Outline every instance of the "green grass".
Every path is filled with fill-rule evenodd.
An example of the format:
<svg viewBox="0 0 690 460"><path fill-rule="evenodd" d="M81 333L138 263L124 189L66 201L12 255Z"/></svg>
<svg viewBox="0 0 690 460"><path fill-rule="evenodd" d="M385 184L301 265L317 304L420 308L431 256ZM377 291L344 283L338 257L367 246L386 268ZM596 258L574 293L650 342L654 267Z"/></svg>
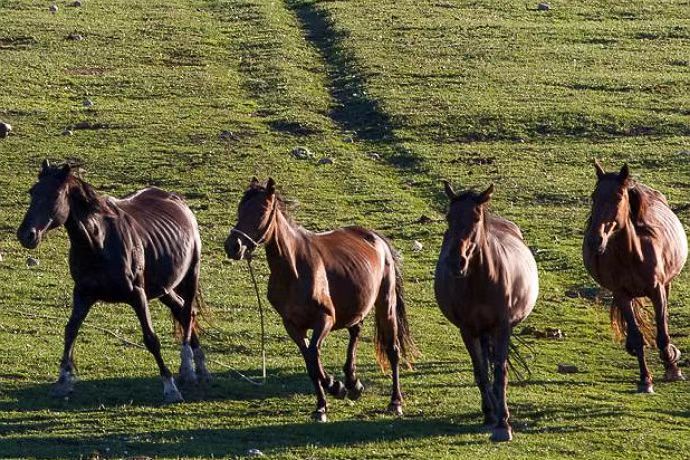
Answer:
<svg viewBox="0 0 690 460"><path fill-rule="evenodd" d="M0 311L0 456L49 458L102 457L236 457L255 447L274 458L566 458L684 458L690 446L690 384L657 382L653 397L634 394L637 365L611 337L606 306L579 295L595 286L580 263L580 244L594 180L591 158L600 158L611 170L628 161L635 176L665 193L674 207L687 204L690 183L690 71L690 27L687 2L552 2L552 11L538 12L533 4L499 1L283 1L157 0L87 1L81 9L59 2L60 12L52 16L46 2L0 0L0 120L12 123L16 134L0 141ZM209 388L186 390L187 403L161 407L161 387L150 354L87 324L77 340L76 358L81 380L70 400L52 400L47 392L56 375L72 285L66 262L68 243L64 230L54 231L36 252L22 249L13 235L29 202L27 192L43 158L79 160L89 182L115 197L152 184L184 194L200 220L204 245L202 283L213 314L203 340L215 379ZM315 425L307 421L315 400L301 358L272 309L268 314L268 384L255 388L231 369L256 377L260 366L258 311L245 265L225 260L222 245L243 189L252 175L275 177L284 195L299 203L294 217L309 229L325 229L355 223L381 230L402 251L412 329L423 354L415 368L402 374L406 416L398 421L381 413L387 402L390 379L375 367L369 327L359 353L360 371L368 390L357 404L332 400L329 425ZM469 360L456 330L441 315L433 299L433 270L444 228L440 178L452 179L459 188L497 184L492 209L517 222L537 255L541 281L540 301L526 325L561 328L565 340L526 339L536 351L530 382L510 385L509 398L516 440L509 445L492 445L477 428L481 421L478 391L474 388ZM690 289L686 273L675 284L671 300L671 332L680 350L690 353ZM86 323L107 328L128 341L140 343L140 331L130 307L99 304ZM167 363L175 368L179 359L167 311L156 301L151 305ZM327 369L340 374L347 334L330 335L322 353ZM303 145L317 153L314 161L294 160L289 151ZM84 120L102 127L61 136L62 130ZM569 375L555 373L558 362L577 364L581 373ZM663 368L654 350L648 358L657 377ZM28 270L24 262L29 255L39 257L41 266ZM264 285L268 271L260 258L256 264ZM67 41L72 31L84 35L85 41ZM335 159L333 165L317 165L323 155ZM418 254L410 249L415 239L425 246ZM437 220L428 224L416 223L421 214ZM218 138L225 129L235 134L229 141ZM87 96L96 103L92 109L81 106Z"/></svg>

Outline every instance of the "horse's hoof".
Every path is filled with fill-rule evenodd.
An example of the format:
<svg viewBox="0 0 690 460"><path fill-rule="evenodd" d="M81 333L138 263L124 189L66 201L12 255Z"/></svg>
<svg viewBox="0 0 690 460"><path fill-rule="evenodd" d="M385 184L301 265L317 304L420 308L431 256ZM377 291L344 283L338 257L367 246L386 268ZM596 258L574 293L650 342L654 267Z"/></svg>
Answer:
<svg viewBox="0 0 690 460"><path fill-rule="evenodd" d="M198 371L198 369L196 373L197 381L198 383L204 385L209 384L211 380L211 375L208 371L204 369L203 371Z"/></svg>
<svg viewBox="0 0 690 460"><path fill-rule="evenodd" d="M347 390L341 381L334 381L328 390L331 395L338 399L344 399L347 395Z"/></svg>
<svg viewBox="0 0 690 460"><path fill-rule="evenodd" d="M683 381L686 380L684 376L679 368L675 367L676 368L667 369L665 373L665 380L669 382L679 381Z"/></svg>
<svg viewBox="0 0 690 460"><path fill-rule="evenodd" d="M359 379L358 379L353 387L347 389L347 395L350 400L354 401L358 400L361 396L364 390L364 386Z"/></svg>
<svg viewBox="0 0 690 460"><path fill-rule="evenodd" d="M639 383L638 386L637 392L641 394L653 394L654 392L653 384L651 383Z"/></svg>
<svg viewBox="0 0 690 460"><path fill-rule="evenodd" d="M73 392L74 388L73 384L70 382L57 382L52 385L50 392L50 396L58 398L62 398L68 396Z"/></svg>
<svg viewBox="0 0 690 460"><path fill-rule="evenodd" d="M492 431L491 438L490 436L491 441L496 442L507 442L512 441L513 438L512 433L512 429L509 427L495 427Z"/></svg>
<svg viewBox="0 0 690 460"><path fill-rule="evenodd" d="M175 390L168 391L164 393L164 403L167 404L174 404L184 402L184 399L179 391L180 390L175 389Z"/></svg>
<svg viewBox="0 0 690 460"><path fill-rule="evenodd" d="M323 410L318 410L314 412L313 411L312 417L315 422L320 423L324 423L328 421L327 418L326 412Z"/></svg>
<svg viewBox="0 0 690 460"><path fill-rule="evenodd" d="M399 403L390 403L387 409L387 412L395 416L402 416L403 414L402 405Z"/></svg>
<svg viewBox="0 0 690 460"><path fill-rule="evenodd" d="M185 369L180 369L177 380L178 384L183 385L194 385L198 382L197 375L192 369L187 368Z"/></svg>

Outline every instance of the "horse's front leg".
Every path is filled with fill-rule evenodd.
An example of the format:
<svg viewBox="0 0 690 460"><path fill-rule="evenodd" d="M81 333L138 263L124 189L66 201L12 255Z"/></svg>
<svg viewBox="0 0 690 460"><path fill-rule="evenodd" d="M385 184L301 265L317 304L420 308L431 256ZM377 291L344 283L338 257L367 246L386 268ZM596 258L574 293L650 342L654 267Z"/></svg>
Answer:
<svg viewBox="0 0 690 460"><path fill-rule="evenodd" d="M618 293L614 293L614 297L613 302L620 308L627 326L626 349L629 354L637 357L640 370L640 380L638 384L638 393L654 393L652 377L646 362L644 351L644 338L636 322L634 312L633 298L624 294Z"/></svg>
<svg viewBox="0 0 690 460"><path fill-rule="evenodd" d="M511 328L507 325L500 329L494 337L494 380L493 385L496 408L497 423L492 432L491 440L495 442L504 442L512 440L512 429L509 423L509 412L507 404L508 364L508 357Z"/></svg>
<svg viewBox="0 0 690 460"><path fill-rule="evenodd" d="M684 377L677 364L680 358L681 354L677 347L671 343L669 334L668 323L668 298L670 290L670 284L663 286L658 284L650 297L654 305L657 330L657 335L656 340L660 355L665 367L665 380L672 381L684 380Z"/></svg>
<svg viewBox="0 0 690 460"><path fill-rule="evenodd" d="M66 396L72 392L76 378L73 357L74 342L78 334L79 329L95 301L91 298L84 295L75 287L73 293L73 305L70 319L65 327L63 355L62 356L58 380L54 383L51 389L51 396L62 397Z"/></svg>
<svg viewBox="0 0 690 460"><path fill-rule="evenodd" d="M135 287L132 294L132 298L129 304L133 307L138 318L142 329L144 343L149 352L153 355L159 368L164 388L163 392L165 403L171 403L182 402L183 398L175 384L172 374L164 362L160 352L160 342L153 329L146 295L143 288Z"/></svg>
<svg viewBox="0 0 690 460"><path fill-rule="evenodd" d="M473 337L461 330L461 336L470 356L472 363L475 382L480 391L482 404L482 410L484 418L483 424L483 428L487 430L491 430L496 426L495 403L490 384L489 375L488 361L479 338Z"/></svg>

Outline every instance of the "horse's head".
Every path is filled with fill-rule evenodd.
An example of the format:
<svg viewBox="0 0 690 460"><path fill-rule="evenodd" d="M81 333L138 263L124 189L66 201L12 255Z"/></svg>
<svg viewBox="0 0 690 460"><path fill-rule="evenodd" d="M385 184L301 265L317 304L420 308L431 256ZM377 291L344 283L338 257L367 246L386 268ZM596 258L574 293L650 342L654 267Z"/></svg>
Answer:
<svg viewBox="0 0 690 460"><path fill-rule="evenodd" d="M248 188L241 200L238 207L238 216L236 225L232 228L225 242L225 249L227 256L238 261L250 256L253 250L263 243L269 238L278 204L278 198L275 191L275 181L270 177L265 185L261 185L257 178L252 178Z"/></svg>
<svg viewBox="0 0 690 460"><path fill-rule="evenodd" d="M485 208L494 191L493 183L483 192L478 194L470 191L459 194L454 192L449 182L444 181L446 194L450 200L449 210L447 214L448 227L444 239L444 243L447 247L445 262L456 277L464 277L468 274L471 260L479 251L483 231L485 215Z"/></svg>
<svg viewBox="0 0 690 460"><path fill-rule="evenodd" d="M590 249L601 255L605 252L610 238L617 232L624 228L629 217L630 211L630 200L628 189L630 178L630 171L626 163L618 173L606 173L595 159L595 166L597 181L596 187L592 195L593 204L586 237L586 243Z"/></svg>
<svg viewBox="0 0 690 460"><path fill-rule="evenodd" d="M48 160L44 160L37 181L30 189L31 202L23 220L17 232L17 236L21 244L28 249L33 249L37 247L45 233L64 224L70 214L69 191L69 179L72 172L69 164L58 166L51 166Z"/></svg>

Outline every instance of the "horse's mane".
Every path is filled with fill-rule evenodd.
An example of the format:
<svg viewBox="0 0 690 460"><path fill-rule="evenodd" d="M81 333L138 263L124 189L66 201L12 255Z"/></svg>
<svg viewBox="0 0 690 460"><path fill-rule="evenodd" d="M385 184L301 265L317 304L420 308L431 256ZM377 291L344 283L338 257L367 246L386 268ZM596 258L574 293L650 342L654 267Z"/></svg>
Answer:
<svg viewBox="0 0 690 460"><path fill-rule="evenodd" d="M668 207L668 202L661 193L641 183L631 180L628 186L628 191L631 219L637 231L644 231L654 233L656 225L652 218L652 213L649 208L655 203L659 202Z"/></svg>
<svg viewBox="0 0 690 460"><path fill-rule="evenodd" d="M73 202L79 207L74 210L83 214L98 213L111 213L114 211L111 204L106 196L100 195L93 187L80 177L78 168L74 168L71 164L67 163L62 165L44 167L39 176L40 178L48 176L56 178L66 184L71 191L70 196Z"/></svg>
<svg viewBox="0 0 690 460"><path fill-rule="evenodd" d="M276 201L276 205L278 209L282 214L290 223L294 223L293 219L291 215L291 207L281 194L276 191L274 195ZM248 188L244 194L240 201L239 206L241 206L253 198L257 195L266 191L266 187L259 185Z"/></svg>

